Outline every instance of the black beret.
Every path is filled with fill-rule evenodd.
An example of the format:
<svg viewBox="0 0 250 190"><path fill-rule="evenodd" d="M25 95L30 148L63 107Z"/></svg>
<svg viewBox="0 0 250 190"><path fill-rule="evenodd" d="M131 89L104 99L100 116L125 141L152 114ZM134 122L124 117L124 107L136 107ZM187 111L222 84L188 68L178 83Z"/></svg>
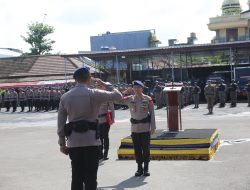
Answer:
<svg viewBox="0 0 250 190"><path fill-rule="evenodd" d="M82 75L89 75L90 73L89 68L87 67L83 67L76 69L73 74L73 77L74 79Z"/></svg>

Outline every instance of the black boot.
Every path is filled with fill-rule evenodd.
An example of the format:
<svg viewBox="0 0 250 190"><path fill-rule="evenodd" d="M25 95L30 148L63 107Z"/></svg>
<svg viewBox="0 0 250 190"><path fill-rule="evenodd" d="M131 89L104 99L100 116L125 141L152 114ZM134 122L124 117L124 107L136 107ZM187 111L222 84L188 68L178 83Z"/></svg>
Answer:
<svg viewBox="0 0 250 190"><path fill-rule="evenodd" d="M106 160L110 159L108 157L108 150L105 150L104 153L103 159Z"/></svg>
<svg viewBox="0 0 250 190"><path fill-rule="evenodd" d="M138 164L138 168L136 172L135 171L135 176L139 176L143 175L143 171L142 164Z"/></svg>
<svg viewBox="0 0 250 190"><path fill-rule="evenodd" d="M143 177L144 176L150 176L149 169L149 163L144 163Z"/></svg>

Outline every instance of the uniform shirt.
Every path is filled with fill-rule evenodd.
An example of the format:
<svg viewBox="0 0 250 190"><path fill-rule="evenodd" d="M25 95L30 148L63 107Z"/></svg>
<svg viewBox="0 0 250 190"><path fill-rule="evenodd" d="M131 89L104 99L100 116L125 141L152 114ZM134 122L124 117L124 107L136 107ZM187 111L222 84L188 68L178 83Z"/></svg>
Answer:
<svg viewBox="0 0 250 190"><path fill-rule="evenodd" d="M4 102L9 102L10 100L10 98L11 96L9 91L7 91L6 93L5 91L4 98Z"/></svg>
<svg viewBox="0 0 250 190"><path fill-rule="evenodd" d="M64 126L67 119L71 122L82 120L86 120L90 122L96 122L101 104L108 101L112 101L122 99L122 95L118 90L114 89L110 92L101 90L93 89L88 88L85 84L77 84L73 89L62 95L59 106L58 115L58 128L57 132L59 137L59 144L65 144ZM94 146L98 146L101 144L100 139L96 139L96 131L92 130L87 130L89 131L83 133L79 133L72 131L72 134L68 137L67 144L68 147L77 147Z"/></svg>
<svg viewBox="0 0 250 190"><path fill-rule="evenodd" d="M16 91L12 91L11 93L10 91L10 98L9 96L10 100L11 101L18 101L18 95Z"/></svg>
<svg viewBox="0 0 250 190"><path fill-rule="evenodd" d="M194 86L192 89L193 94L200 94L201 90L199 86Z"/></svg>
<svg viewBox="0 0 250 190"><path fill-rule="evenodd" d="M218 87L218 91L221 92L226 92L226 85L224 84L220 84Z"/></svg>
<svg viewBox="0 0 250 190"><path fill-rule="evenodd" d="M37 90L35 90L33 94L34 96L35 101L36 100L40 100L41 92Z"/></svg>
<svg viewBox="0 0 250 190"><path fill-rule="evenodd" d="M139 133L143 132L147 132L151 130L149 129L154 129L156 128L155 121L154 108L154 104L151 98L151 97L148 96L144 94L142 94L142 99L137 98L135 95L128 96L124 98L124 101L128 106L130 110L131 118L138 120L141 120L145 118L149 115L151 120L150 123L144 123L132 124L131 122L131 132Z"/></svg>
<svg viewBox="0 0 250 190"><path fill-rule="evenodd" d="M102 104L99 111L98 116L98 120L99 124L106 123L107 121L107 114L110 110L111 112L112 119L111 117L112 122L114 122L115 112L114 106L113 102L106 102Z"/></svg>
<svg viewBox="0 0 250 190"><path fill-rule="evenodd" d="M235 83L231 83L229 88L231 92L235 92L238 91L238 85Z"/></svg>
<svg viewBox="0 0 250 190"><path fill-rule="evenodd" d="M30 90L26 91L27 100L28 99L33 99L34 98L34 94L32 90Z"/></svg>
<svg viewBox="0 0 250 190"><path fill-rule="evenodd" d="M19 94L19 101L25 101L26 99L26 95L22 90Z"/></svg>
<svg viewBox="0 0 250 190"><path fill-rule="evenodd" d="M250 93L250 84L247 84L245 88L248 93Z"/></svg>
<svg viewBox="0 0 250 190"><path fill-rule="evenodd" d="M215 87L211 85L211 86L206 85L204 89L204 93L206 97L212 97L210 96L214 97L216 94L216 88Z"/></svg>

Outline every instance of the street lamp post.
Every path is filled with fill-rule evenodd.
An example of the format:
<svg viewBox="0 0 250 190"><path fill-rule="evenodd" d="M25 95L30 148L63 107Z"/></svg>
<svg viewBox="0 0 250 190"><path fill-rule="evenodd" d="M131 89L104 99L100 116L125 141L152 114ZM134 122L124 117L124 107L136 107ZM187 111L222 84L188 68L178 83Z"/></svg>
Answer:
<svg viewBox="0 0 250 190"><path fill-rule="evenodd" d="M119 71L120 73L119 68L118 57L116 54L116 68L117 82L119 86L120 80Z"/></svg>

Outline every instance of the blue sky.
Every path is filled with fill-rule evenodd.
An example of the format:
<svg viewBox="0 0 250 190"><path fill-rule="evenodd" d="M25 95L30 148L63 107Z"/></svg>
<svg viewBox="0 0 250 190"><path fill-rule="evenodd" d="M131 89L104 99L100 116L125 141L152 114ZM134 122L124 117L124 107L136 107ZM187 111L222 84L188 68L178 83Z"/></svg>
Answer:
<svg viewBox="0 0 250 190"><path fill-rule="evenodd" d="M221 14L221 7L223 0L194 0L190 1L184 0L156 0L152 1L138 0L128 0L124 1L118 0L47 0L40 1L34 0L0 0L0 21L1 25L0 36L0 47L8 47L21 49L24 51L29 51L29 45L22 40L21 35L26 35L27 29L27 25L33 21L43 22L54 27L56 32L48 37L55 40L54 49L51 53L77 53L79 50L84 51L90 51L90 36L93 36L104 33L107 31L114 32L134 31L148 29L155 29L158 39L162 42L161 46L168 46L168 39L178 39L179 43L184 43L191 32L195 32L198 39L197 43L209 43L216 33L209 31L207 26L210 17L214 17ZM239 0L244 11L248 9L247 0Z"/></svg>

